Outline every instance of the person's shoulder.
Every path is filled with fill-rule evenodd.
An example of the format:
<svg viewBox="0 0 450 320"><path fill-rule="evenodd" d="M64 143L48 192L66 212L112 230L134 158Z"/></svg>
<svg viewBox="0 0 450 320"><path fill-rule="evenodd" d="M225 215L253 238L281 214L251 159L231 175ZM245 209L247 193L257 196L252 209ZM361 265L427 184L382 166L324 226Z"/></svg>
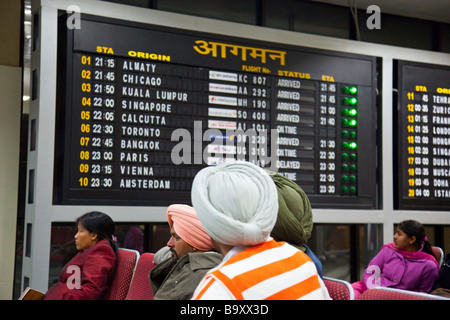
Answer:
<svg viewBox="0 0 450 320"><path fill-rule="evenodd" d="M203 252L189 253L189 262L191 266L192 270L203 269L209 269L213 268L219 264L223 259L223 256L219 253L211 251L207 251L209 252Z"/></svg>
<svg viewBox="0 0 450 320"><path fill-rule="evenodd" d="M110 256L111 255L115 256L114 250L113 249L109 243L109 241L107 240L102 240L90 248L90 254L106 255Z"/></svg>
<svg viewBox="0 0 450 320"><path fill-rule="evenodd" d="M423 263L427 266L425 267L428 268L431 270L435 270L439 271L440 270L438 262L433 258L435 257L431 257L428 259L423 259Z"/></svg>
<svg viewBox="0 0 450 320"><path fill-rule="evenodd" d="M396 248L395 243L390 243L383 245L381 249L379 251L377 255L401 255Z"/></svg>

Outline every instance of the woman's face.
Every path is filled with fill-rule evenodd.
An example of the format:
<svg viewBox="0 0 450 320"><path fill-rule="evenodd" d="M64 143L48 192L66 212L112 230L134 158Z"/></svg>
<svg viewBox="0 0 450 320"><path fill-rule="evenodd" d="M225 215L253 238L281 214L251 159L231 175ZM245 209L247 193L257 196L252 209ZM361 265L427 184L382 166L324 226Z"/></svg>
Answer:
<svg viewBox="0 0 450 320"><path fill-rule="evenodd" d="M414 237L416 236L410 237L399 228L397 228L397 230L394 236L394 241L397 248L401 250L408 251L412 251L412 249L415 249L414 244L416 237Z"/></svg>
<svg viewBox="0 0 450 320"><path fill-rule="evenodd" d="M75 235L75 242L77 250L82 250L90 248L92 246L98 242L98 238L97 234L89 232L79 221L78 226L78 231Z"/></svg>

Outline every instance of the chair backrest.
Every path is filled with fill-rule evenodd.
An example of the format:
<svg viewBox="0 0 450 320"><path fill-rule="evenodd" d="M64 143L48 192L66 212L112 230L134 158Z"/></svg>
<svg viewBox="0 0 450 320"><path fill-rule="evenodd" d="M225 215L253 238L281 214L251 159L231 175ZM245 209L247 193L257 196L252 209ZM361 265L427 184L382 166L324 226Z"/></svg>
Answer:
<svg viewBox="0 0 450 320"><path fill-rule="evenodd" d="M444 260L444 254L443 250L440 247L434 246L432 248L434 254L437 259L438 262L441 267Z"/></svg>
<svg viewBox="0 0 450 320"><path fill-rule="evenodd" d="M332 300L354 300L355 296L353 287L351 286L349 282L342 280L328 277L324 277L323 280L325 284Z"/></svg>
<svg viewBox="0 0 450 320"><path fill-rule="evenodd" d="M149 279L149 273L156 265L154 262L154 253L144 252L139 258L131 283L128 293L125 300L153 300L154 296L151 285Z"/></svg>
<svg viewBox="0 0 450 320"><path fill-rule="evenodd" d="M129 249L119 248L115 272L112 282L106 294L105 299L108 300L124 300L128 292L135 268L140 255L138 251Z"/></svg>
<svg viewBox="0 0 450 320"><path fill-rule="evenodd" d="M440 296L399 289L382 287L375 287L375 288L364 291L359 298L359 300L450 300L450 299Z"/></svg>

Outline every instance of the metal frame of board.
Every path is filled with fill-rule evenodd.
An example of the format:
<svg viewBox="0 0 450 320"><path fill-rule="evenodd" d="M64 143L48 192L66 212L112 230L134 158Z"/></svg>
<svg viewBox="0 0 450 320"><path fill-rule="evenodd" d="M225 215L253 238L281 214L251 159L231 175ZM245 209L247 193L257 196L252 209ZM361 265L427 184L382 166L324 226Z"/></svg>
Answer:
<svg viewBox="0 0 450 320"><path fill-rule="evenodd" d="M243 38L342 52L374 56L382 58L381 99L381 144L380 209L373 210L343 209L313 209L315 223L364 224L376 224L383 225L383 242L391 242L395 223L408 219L416 219L425 224L450 224L450 211L416 211L394 210L393 163L393 110L396 106L392 95L394 59L436 64L450 65L450 54L440 53L340 39L246 25L114 4L99 1L73 0L32 0L32 15L39 15L39 25L34 26L34 37L31 58L32 90L33 94L30 103L30 136L28 141L27 188L27 198L25 218L24 252L22 274L22 286L28 285L39 290L46 291L48 286L51 226L53 222L73 222L80 214L80 206L52 205L54 169L55 113L57 78L57 38L58 10L68 10L74 5L83 13L119 19L197 31L206 31L212 33L232 36L237 34ZM165 207L83 206L83 212L90 210L105 210L116 222L166 222ZM128 210L127 214L123 215L124 210Z"/></svg>

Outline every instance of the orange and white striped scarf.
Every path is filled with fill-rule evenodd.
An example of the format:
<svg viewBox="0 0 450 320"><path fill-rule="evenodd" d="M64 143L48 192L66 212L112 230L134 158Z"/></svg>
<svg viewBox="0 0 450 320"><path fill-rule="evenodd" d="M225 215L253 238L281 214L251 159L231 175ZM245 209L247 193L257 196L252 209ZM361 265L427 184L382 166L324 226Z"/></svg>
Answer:
<svg viewBox="0 0 450 320"><path fill-rule="evenodd" d="M193 300L210 299L224 299L218 296L214 297L208 296L208 290L213 286L223 286L229 295L238 300L266 300L330 299L327 289L320 278L313 263L307 255L285 242L276 242L272 238L260 244L249 247L208 272L202 280L193 296Z"/></svg>

